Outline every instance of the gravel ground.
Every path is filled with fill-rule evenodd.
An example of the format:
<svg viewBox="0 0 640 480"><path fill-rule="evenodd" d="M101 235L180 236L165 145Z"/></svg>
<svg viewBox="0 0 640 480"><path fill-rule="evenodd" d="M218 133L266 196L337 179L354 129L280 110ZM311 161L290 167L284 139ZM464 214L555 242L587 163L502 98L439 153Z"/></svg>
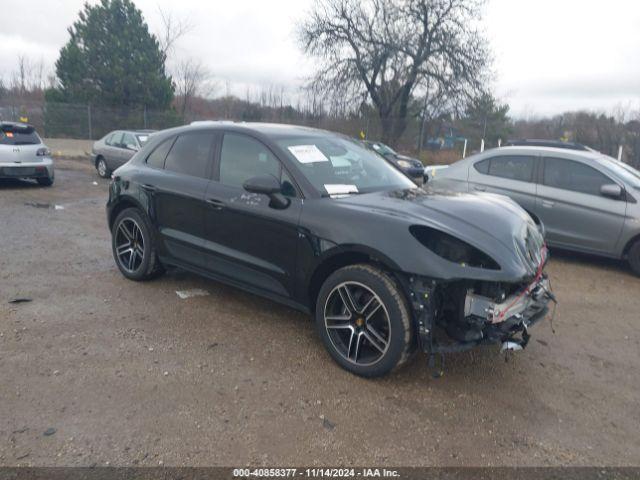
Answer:
<svg viewBox="0 0 640 480"><path fill-rule="evenodd" d="M0 181L0 465L66 466L85 465L342 465L437 466L498 465L640 465L640 369L639 340L640 282L619 262L555 252L548 269L560 302L552 331L549 321L537 326L530 346L506 362L494 347L448 356L444 378L432 379L423 355L398 373L375 382L354 377L333 364L316 337L310 318L290 309L215 282L178 271L146 284L124 280L113 263L104 211L107 188L86 161L58 160L55 186L46 189L24 182ZM210 295L180 300L175 290L203 289ZM28 303L8 304L17 297L31 298Z"/></svg>

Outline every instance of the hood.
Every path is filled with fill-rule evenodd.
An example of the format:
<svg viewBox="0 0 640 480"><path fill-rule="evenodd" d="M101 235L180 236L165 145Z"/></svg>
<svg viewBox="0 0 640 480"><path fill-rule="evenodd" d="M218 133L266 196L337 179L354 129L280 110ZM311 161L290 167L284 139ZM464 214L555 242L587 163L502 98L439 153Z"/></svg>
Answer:
<svg viewBox="0 0 640 480"><path fill-rule="evenodd" d="M354 196L339 200L348 208L364 209L372 213L391 216L404 220L410 225L423 225L439 230L457 238L475 247L495 260L510 277L524 278L533 275L542 259L543 239L531 217L519 206L508 198L497 194L440 192L430 189L412 189L387 192L379 192Z"/></svg>
<svg viewBox="0 0 640 480"><path fill-rule="evenodd" d="M414 167L423 167L423 165L421 161L415 158L404 155L398 154L397 154L393 157L397 160L402 160L407 161L412 163Z"/></svg>

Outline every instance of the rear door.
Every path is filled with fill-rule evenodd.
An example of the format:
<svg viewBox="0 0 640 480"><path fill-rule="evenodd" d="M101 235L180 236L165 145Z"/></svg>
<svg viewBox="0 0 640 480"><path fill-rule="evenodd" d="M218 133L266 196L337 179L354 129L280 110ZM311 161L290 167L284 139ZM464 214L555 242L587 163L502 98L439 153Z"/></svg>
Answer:
<svg viewBox="0 0 640 480"><path fill-rule="evenodd" d="M206 239L205 246L209 257L208 264L211 271L241 283L279 296L290 297L294 295L293 273L295 269L298 239L298 224L302 203L299 191L279 160L267 146L255 138L240 133L224 133L214 179L210 184L206 196L209 206L206 215ZM284 195L290 199L289 207L278 209L271 207L269 198L265 195L253 194L244 190L243 185L246 180L262 174L270 174L281 180Z"/></svg>
<svg viewBox="0 0 640 480"><path fill-rule="evenodd" d="M537 185L535 181L536 177L536 170L540 159L533 155L526 155L510 154L508 155L498 155L475 162L469 167L469 191L497 193L508 196L530 213L534 212L536 204Z"/></svg>
<svg viewBox="0 0 640 480"><path fill-rule="evenodd" d="M549 243L556 246L605 254L615 254L615 248L623 227L626 213L626 202L623 198L618 200L602 196L600 192L601 185L618 183L599 170L580 161L557 157L548 157L543 159L543 168L536 207L536 213L545 226Z"/></svg>
<svg viewBox="0 0 640 480"><path fill-rule="evenodd" d="M205 202L205 195L212 171L214 146L217 138L213 131L191 131L166 140L155 148L145 160L150 168L145 170L145 184L140 185L142 190L149 200L149 214L157 229L160 241L160 256L173 258L183 263L200 268L204 268L203 242L205 213L207 206Z"/></svg>

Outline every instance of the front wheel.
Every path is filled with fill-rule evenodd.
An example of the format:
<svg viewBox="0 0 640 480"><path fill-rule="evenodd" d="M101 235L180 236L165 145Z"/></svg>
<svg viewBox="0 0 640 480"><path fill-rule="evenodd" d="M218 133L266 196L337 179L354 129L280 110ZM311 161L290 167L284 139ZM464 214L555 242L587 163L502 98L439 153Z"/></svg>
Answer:
<svg viewBox="0 0 640 480"><path fill-rule="evenodd" d="M315 318L317 330L326 348L335 361L346 370L363 377L377 377L382 376L405 364L410 357L414 347L415 339L409 309L403 296L395 281L384 272L370 265L361 264L345 267L335 272L326 280L321 289L317 300Z"/></svg>
<svg viewBox="0 0 640 480"><path fill-rule="evenodd" d="M636 240L630 249L628 253L628 261L631 268L634 273L638 276L640 276L640 240Z"/></svg>
<svg viewBox="0 0 640 480"><path fill-rule="evenodd" d="M99 157L96 163L96 169L98 173L101 178L109 178L110 172L107 165L105 160L103 157Z"/></svg>
<svg viewBox="0 0 640 480"><path fill-rule="evenodd" d="M160 275L164 270L157 257L156 249L151 228L145 216L136 208L127 208L120 213L114 222L112 232L112 249L115 261L120 271L126 278L137 281L149 280Z"/></svg>

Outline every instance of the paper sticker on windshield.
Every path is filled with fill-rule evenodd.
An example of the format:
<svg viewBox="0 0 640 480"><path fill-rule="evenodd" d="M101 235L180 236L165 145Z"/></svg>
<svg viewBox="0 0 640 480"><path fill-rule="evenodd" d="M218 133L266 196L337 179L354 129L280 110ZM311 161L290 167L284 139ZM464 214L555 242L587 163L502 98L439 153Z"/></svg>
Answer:
<svg viewBox="0 0 640 480"><path fill-rule="evenodd" d="M324 186L327 192L331 196L340 196L347 195L355 193L358 193L358 189L356 185L340 184L325 184Z"/></svg>
<svg viewBox="0 0 640 480"><path fill-rule="evenodd" d="M320 162L326 162L330 160L314 145L297 145L288 147L289 151L294 155L299 162L304 164Z"/></svg>

